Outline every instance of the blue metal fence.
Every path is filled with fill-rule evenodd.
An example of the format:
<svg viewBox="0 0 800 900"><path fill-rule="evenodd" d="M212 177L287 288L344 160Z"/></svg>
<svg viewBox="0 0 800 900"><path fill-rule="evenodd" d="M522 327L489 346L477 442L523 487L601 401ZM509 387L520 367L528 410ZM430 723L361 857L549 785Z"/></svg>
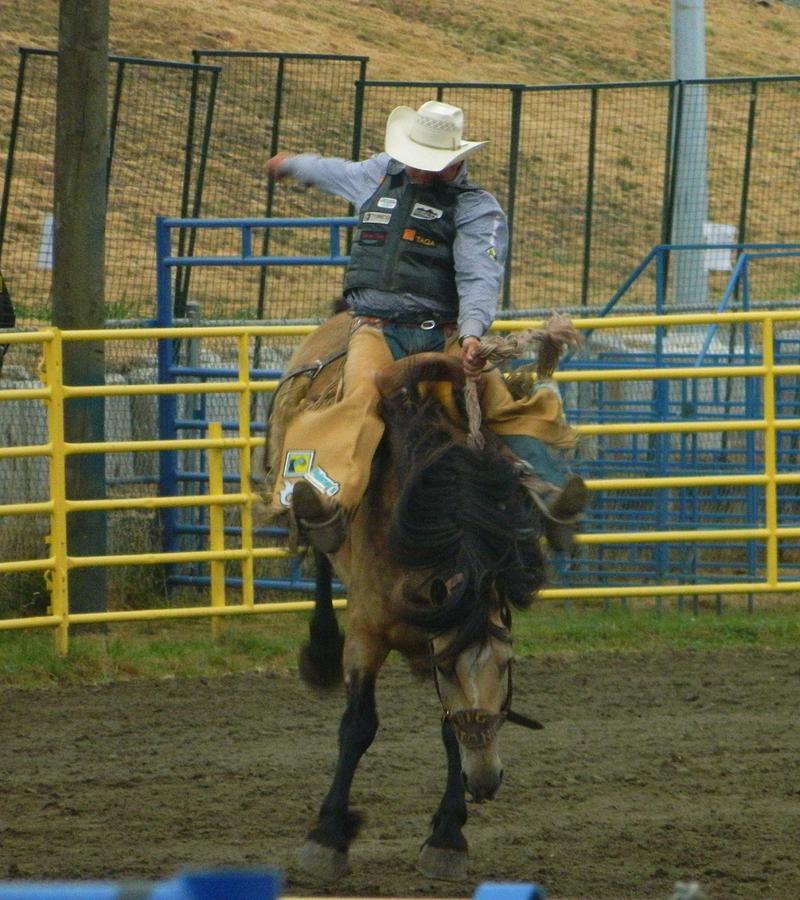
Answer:
<svg viewBox="0 0 800 900"><path fill-rule="evenodd" d="M762 401L759 377L734 378L724 372L728 366L761 364L761 349L750 322L721 334L716 324L693 336L690 349L663 326L648 331L639 344L626 338L615 347L585 331L587 352L565 359L561 370L630 369L630 382L562 382L565 410L572 424L684 421L696 418L724 422L759 418ZM345 265L339 232L356 224L352 217L308 219L157 219L157 325L174 325L171 270L184 266L244 266ZM575 462L575 470L590 479L760 472L765 464L761 435L748 430L734 435L723 431L713 434L636 434L596 436L586 457ZM636 543L608 548L595 544L582 546L573 558L558 561L557 574L565 583L631 583L683 578L687 583L729 581L732 562L748 580L754 580L762 567L760 542L750 539L719 553L718 546L676 543ZM756 486L714 487L594 492L586 518L587 531L631 531L754 526L763 519L763 492ZM676 253L723 248L738 256L716 307L719 312L752 307L750 268L754 262L800 256L800 245L776 244L686 245L656 245L608 301L602 312L608 316L637 282L649 277L654 292L653 307L657 313L669 313L668 268ZM328 231L327 253L297 257L253 255L251 232L267 228L322 228ZM160 341L158 362L160 383L237 378L236 367L202 365L187 357L185 342ZM208 490L202 454L161 453L160 490L165 495ZM175 395L161 396L159 410L160 438L205 435L210 419L207 395L199 394L190 412L179 412ZM204 509L171 509L164 514L164 551L193 548L208 539L208 525ZM231 229L239 236L236 250L206 257L172 255L172 235L182 229ZM307 590L311 585L294 559L283 572L255 581L258 588ZM795 416L800 408L800 384L795 376L776 379L776 401L780 417ZM720 376L686 379L642 379L638 373L646 369L697 366L720 369ZM798 435L783 432L778 438L778 470L796 467ZM775 361L797 361L800 336L790 333L775 337ZM183 568L169 572L170 584L207 584L209 579L200 570ZM800 518L796 486L783 485L780 495L792 523ZM281 366L253 366L251 380L278 378ZM285 532L274 528L261 531L270 539L281 540ZM238 422L223 420L223 429L236 430ZM263 417L252 429L263 432ZM234 483L238 476L232 471L225 478Z"/></svg>
<svg viewBox="0 0 800 900"><path fill-rule="evenodd" d="M620 390L618 382L596 382L594 404L587 405L576 383L564 383L564 401L567 418L573 423L665 422L698 419L727 422L760 418L762 406L760 377L733 378L725 373L725 367L762 364L762 355L753 326L745 321L737 332L730 328L726 349L711 349L720 328L710 324L695 340L695 352L669 350L667 329L657 325L650 349L601 349L582 359L569 358L561 369L630 369L633 384L639 369L707 366L721 369L718 377L645 381L640 390ZM595 479L630 476L647 477L761 472L764 468L764 449L761 435L751 431L732 436L723 432L713 436L686 434L628 435L622 444L615 436L598 436L589 456L574 466L584 477ZM754 527L764 519L763 492L755 486L639 490L628 500L618 492L597 491L586 515L587 531L612 531L678 528ZM746 577L753 581L762 569L760 542L751 539L740 544L726 544L726 554L683 543L631 544L625 551L588 547L560 573L572 583L593 583L606 575L611 551L617 576L658 581L682 575L687 582L729 581L733 558ZM657 313L668 312L667 273L670 258L684 251L723 249L739 254L728 281L715 307L716 311L749 310L752 306L750 268L754 262L800 257L799 244L688 244L654 246L603 308L603 316L611 313L635 283L654 267L654 306ZM796 376L776 377L776 405L779 418L795 417L800 409L800 385ZM780 472L797 468L798 434L784 431L778 437L776 462ZM795 485L783 485L779 491L783 522L790 525L800 521L800 506ZM792 334L774 338L775 364L797 362L800 336Z"/></svg>
<svg viewBox="0 0 800 900"><path fill-rule="evenodd" d="M300 266L344 266L350 258L342 253L342 231L353 227L358 220L350 217L198 219L158 217L156 221L156 326L171 327L175 324L172 271L186 267L254 266L267 267ZM158 383L236 379L240 374L236 367L199 365L187 358L185 341L161 340L158 346ZM160 455L159 489L162 496L175 496L183 492L208 491L208 478L203 455L164 450ZM327 235L327 252L319 255L262 255L253 252L253 234L267 229L322 229ZM159 438L171 440L186 436L206 437L210 420L207 394L197 394L190 413L179 413L177 395L159 396ZM206 543L209 535L208 512L204 507L182 509L170 508L162 512L162 544L165 552L172 552ZM200 229L233 232L237 237L236 249L214 255L173 255L173 243L184 231ZM256 588L275 590L310 590L313 583L302 575L298 559L287 560L286 573L254 580ZM206 585L211 579L197 566L171 567L167 576L169 585ZM256 366L249 369L249 379L260 381L278 378L282 368ZM257 536L268 539L285 539L285 528L265 527L257 530ZM252 433L264 434L265 415L261 422L253 420ZM238 430L238 422L229 420L222 423L223 432ZM230 473L222 477L229 483L238 483L238 475ZM231 525L225 533L237 533L239 529ZM229 577L228 582L235 586L239 579Z"/></svg>

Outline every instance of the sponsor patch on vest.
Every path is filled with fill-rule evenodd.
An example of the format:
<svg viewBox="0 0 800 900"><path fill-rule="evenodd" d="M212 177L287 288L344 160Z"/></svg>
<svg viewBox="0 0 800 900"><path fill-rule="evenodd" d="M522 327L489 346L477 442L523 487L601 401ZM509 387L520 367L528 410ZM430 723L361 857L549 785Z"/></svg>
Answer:
<svg viewBox="0 0 800 900"><path fill-rule="evenodd" d="M305 477L312 467L315 453L313 450L307 451L297 451L289 450L286 455L283 471L283 477Z"/></svg>
<svg viewBox="0 0 800 900"><path fill-rule="evenodd" d="M402 240L412 242L419 245L432 248L439 246L439 242L425 235L419 234L415 229L407 228L402 233Z"/></svg>
<svg viewBox="0 0 800 900"><path fill-rule="evenodd" d="M398 202L396 198L390 197L381 197L377 202L377 207L387 209L392 209L396 207Z"/></svg>
<svg viewBox="0 0 800 900"><path fill-rule="evenodd" d="M412 209L410 214L412 218L427 220L432 220L441 218L443 214L443 210L421 203L416 203Z"/></svg>
<svg viewBox="0 0 800 900"><path fill-rule="evenodd" d="M362 223L367 224L389 224L391 220L391 213L367 212L362 216Z"/></svg>
<svg viewBox="0 0 800 900"><path fill-rule="evenodd" d="M359 243L365 245L376 245L385 243L386 237L386 232L368 231L364 231L362 230L359 235Z"/></svg>

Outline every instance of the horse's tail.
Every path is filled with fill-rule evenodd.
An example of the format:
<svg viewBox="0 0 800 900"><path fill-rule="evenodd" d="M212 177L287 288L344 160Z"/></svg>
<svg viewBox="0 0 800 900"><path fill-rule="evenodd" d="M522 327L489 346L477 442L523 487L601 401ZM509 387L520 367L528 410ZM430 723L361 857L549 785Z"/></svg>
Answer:
<svg viewBox="0 0 800 900"><path fill-rule="evenodd" d="M310 686L319 689L333 689L343 681L342 654L344 638L337 621L332 600L332 570L330 562L325 554L315 550L316 577L315 592L315 603L309 626L309 641L301 647L298 660L300 674L303 681Z"/></svg>

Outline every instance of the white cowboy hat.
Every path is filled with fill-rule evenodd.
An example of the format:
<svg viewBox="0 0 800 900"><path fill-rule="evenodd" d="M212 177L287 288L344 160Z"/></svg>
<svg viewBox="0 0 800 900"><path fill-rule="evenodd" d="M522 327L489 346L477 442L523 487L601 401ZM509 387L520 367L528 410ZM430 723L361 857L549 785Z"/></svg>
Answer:
<svg viewBox="0 0 800 900"><path fill-rule="evenodd" d="M416 111L408 107L401 106L394 109L387 120L385 140L385 150L392 157L405 165L425 171L437 172L460 161L484 145L487 141L472 142L462 140L463 124L463 113L460 108L437 101L427 101Z"/></svg>

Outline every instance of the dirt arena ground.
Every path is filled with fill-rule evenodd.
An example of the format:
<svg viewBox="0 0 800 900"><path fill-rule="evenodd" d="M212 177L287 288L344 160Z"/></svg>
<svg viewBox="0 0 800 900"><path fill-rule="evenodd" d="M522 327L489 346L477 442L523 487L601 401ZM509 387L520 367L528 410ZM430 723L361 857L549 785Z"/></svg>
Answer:
<svg viewBox="0 0 800 900"><path fill-rule="evenodd" d="M342 695L319 699L292 677L255 674L214 680L142 682L0 693L0 879L168 878L183 868L268 865L283 869L286 894L301 895L466 897L482 880L538 881L552 898L669 898L676 879L700 881L709 898L800 898L800 653L746 651L648 656L603 655L518 661L515 675L515 707L546 722L546 731L533 733L507 725L502 734L506 780L495 802L469 808L470 882L460 884L433 882L415 872L414 861L442 787L444 761L438 739L438 704L431 684L412 681L401 661L387 665L378 687L382 727L355 780L354 805L366 814L366 824L351 853L352 873L326 893L300 881L292 861L331 777Z"/></svg>

